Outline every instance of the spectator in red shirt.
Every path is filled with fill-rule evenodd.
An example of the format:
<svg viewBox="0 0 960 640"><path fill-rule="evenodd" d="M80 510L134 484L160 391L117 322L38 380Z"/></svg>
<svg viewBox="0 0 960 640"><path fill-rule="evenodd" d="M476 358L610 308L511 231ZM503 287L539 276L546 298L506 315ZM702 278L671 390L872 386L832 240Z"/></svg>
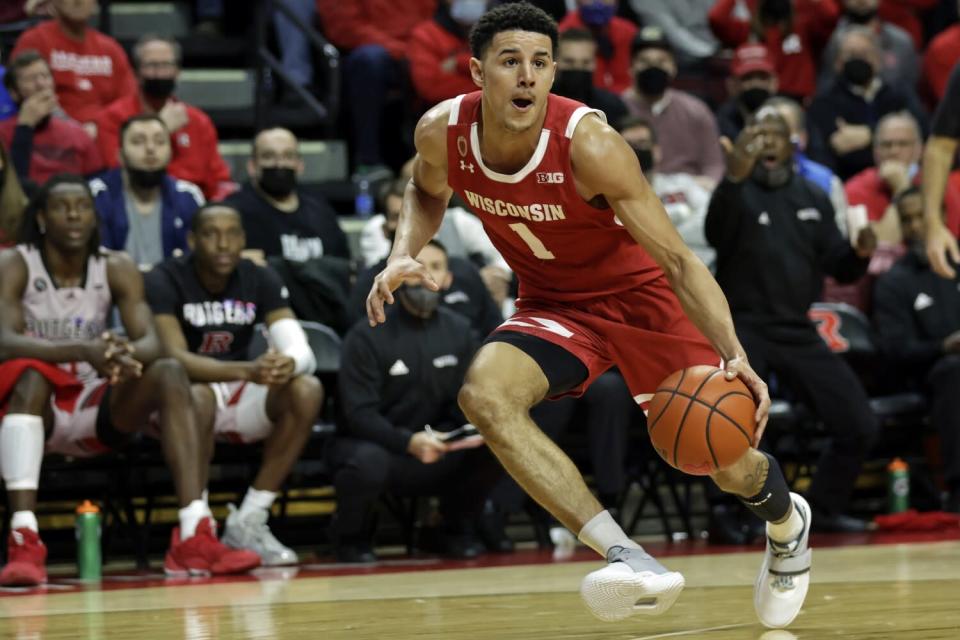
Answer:
<svg viewBox="0 0 960 640"><path fill-rule="evenodd" d="M917 15L918 12L926 12L936 7L938 0L880 0L879 15L882 20L892 23L907 32L911 37L917 50L922 51L925 43L924 39L923 26Z"/></svg>
<svg viewBox="0 0 960 640"><path fill-rule="evenodd" d="M850 178L845 184L849 205L865 205L869 221L881 223L876 228L880 242L899 244L901 240L898 215L892 203L908 187L922 183L919 165L923 150L923 141L918 123L909 112L901 111L886 115L879 122L875 131L873 148L874 166L864 170ZM960 235L960 194L948 187L945 197L945 206L947 226L955 235Z"/></svg>
<svg viewBox="0 0 960 640"><path fill-rule="evenodd" d="M468 37L470 28L487 9L487 0L441 0L434 17L420 24L413 30L407 51L413 84L418 96L430 106L443 100L476 90L469 68L471 54Z"/></svg>
<svg viewBox="0 0 960 640"><path fill-rule="evenodd" d="M52 0L55 19L41 24L23 33L17 41L13 55L27 49L35 49L46 59L53 74L57 96L65 112L80 123L86 125L93 122L102 109L120 97L136 92L136 82L125 53L116 40L87 26L88 21L95 11L96 0ZM89 124L88 130L93 131L93 125Z"/></svg>
<svg viewBox="0 0 960 640"><path fill-rule="evenodd" d="M801 101L814 93L816 85L817 53L830 36L839 16L839 9L833 0L746 0L749 15L742 15L742 4L735 0L718 0L709 13L710 26L723 45L733 48L752 40L767 44L779 77L779 91Z"/></svg>
<svg viewBox="0 0 960 640"><path fill-rule="evenodd" d="M960 58L960 22L946 29L932 39L924 55L922 75L923 80L926 84L925 88L936 104L943 99L951 72L954 66ZM960 11L960 2L958 2L958 11Z"/></svg>
<svg viewBox="0 0 960 640"><path fill-rule="evenodd" d="M920 128L914 116L905 110L888 114L880 120L874 133L873 144L874 166L864 170L849 179L845 185L849 211L858 206L865 207L867 218L877 235L878 247L871 259L866 275L854 284L840 285L830 279L825 282L824 299L835 302L847 302L867 313L871 310L874 279L890 269L905 251L900 223L900 218L895 205L897 198L913 185L919 185L921 179L919 167L923 146ZM960 193L948 188L945 199L948 228L956 234L960 225Z"/></svg>
<svg viewBox="0 0 960 640"><path fill-rule="evenodd" d="M387 177L391 173L385 164L380 142L382 121L389 91L403 88L407 72L406 63L407 48L412 32L416 26L433 15L438 3L434 0L317 0L317 7L326 35L334 45L349 52L344 59L345 99L347 110L351 114L352 142L358 174L372 178Z"/></svg>
<svg viewBox="0 0 960 640"><path fill-rule="evenodd" d="M10 153L12 163L22 181L29 179L38 185L45 183L51 176L61 173L70 173L89 176L101 170L104 164L93 140L80 124L66 116L60 107L54 88L54 79L46 62L37 51L23 50L12 59L4 81L14 101L19 104L19 114L0 123L0 141Z"/></svg>
<svg viewBox="0 0 960 640"><path fill-rule="evenodd" d="M616 16L618 0L577 0L577 9L568 13L558 26L560 32L573 28L586 29L591 32L597 44L596 67L594 71L594 86L619 94L633 85L630 71L632 44L637 32L637 26L628 20Z"/></svg>
<svg viewBox="0 0 960 640"><path fill-rule="evenodd" d="M238 187L231 179L230 170L218 152L218 135L210 118L201 110L178 100L174 96L181 56L179 44L174 40L154 35L145 35L136 43L133 52L137 71L138 91L120 98L102 112L96 122L98 130L97 142L102 156L109 167L119 167L120 127L131 117L142 113L159 115L170 132L171 138L172 158L167 169L172 177L190 182L200 187L207 199L218 200L230 195Z"/></svg>

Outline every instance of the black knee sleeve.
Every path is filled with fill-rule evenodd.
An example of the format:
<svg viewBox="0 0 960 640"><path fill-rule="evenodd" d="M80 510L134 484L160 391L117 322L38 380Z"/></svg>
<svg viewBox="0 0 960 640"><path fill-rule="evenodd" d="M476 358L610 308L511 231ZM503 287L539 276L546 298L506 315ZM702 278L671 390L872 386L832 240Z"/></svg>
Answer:
<svg viewBox="0 0 960 640"><path fill-rule="evenodd" d="M742 503L752 512L764 521L775 522L782 520L789 512L791 500L787 483L780 467L775 458L765 452L761 452L767 458L769 465L766 479L761 489L757 495L747 498L739 497Z"/></svg>

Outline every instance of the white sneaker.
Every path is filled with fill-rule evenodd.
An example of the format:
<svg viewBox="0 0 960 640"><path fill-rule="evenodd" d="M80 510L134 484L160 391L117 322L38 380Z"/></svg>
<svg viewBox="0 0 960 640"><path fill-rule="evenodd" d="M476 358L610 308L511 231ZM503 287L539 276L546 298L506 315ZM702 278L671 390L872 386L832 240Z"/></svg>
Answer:
<svg viewBox="0 0 960 640"><path fill-rule="evenodd" d="M616 546L609 549L607 555L608 566L586 575L581 584L581 595L587 606L596 617L605 621L618 621L635 614L660 615L671 607L684 587L684 578L680 573L669 571L643 550Z"/></svg>
<svg viewBox="0 0 960 640"><path fill-rule="evenodd" d="M804 523L803 529L799 537L791 543L784 544L773 541L768 535L764 560L755 585L754 605L759 619L768 628L783 628L790 624L797 616L804 602L809 586L812 552L808 545L811 522L811 514L809 506L805 499L794 493L790 493L793 503Z"/></svg>
<svg viewBox="0 0 960 640"><path fill-rule="evenodd" d="M254 551L261 557L262 566L277 566L297 564L298 558L295 552L278 541L267 526L268 511L258 509L241 519L239 510L232 504L228 504L229 512L221 538L221 542L229 547Z"/></svg>

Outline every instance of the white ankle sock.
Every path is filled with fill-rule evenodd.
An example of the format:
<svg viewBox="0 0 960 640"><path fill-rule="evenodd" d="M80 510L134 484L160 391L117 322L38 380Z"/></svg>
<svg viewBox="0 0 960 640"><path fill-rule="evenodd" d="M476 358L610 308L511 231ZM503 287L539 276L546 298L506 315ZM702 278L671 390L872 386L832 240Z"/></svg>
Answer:
<svg viewBox="0 0 960 640"><path fill-rule="evenodd" d="M605 557L608 549L615 546L621 546L627 548L642 548L637 543L630 539L609 513L605 509L587 522L578 534L579 540Z"/></svg>
<svg viewBox="0 0 960 640"><path fill-rule="evenodd" d="M191 502L185 507L181 508L178 513L180 524L180 536L181 540L186 540L193 536L200 521L206 517L212 517L209 507L202 499L196 499Z"/></svg>
<svg viewBox="0 0 960 640"><path fill-rule="evenodd" d="M790 543L797 539L803 531L804 523L794 503L792 503L790 516L786 520L779 524L767 523L767 530L768 534L774 541L782 543Z"/></svg>
<svg viewBox="0 0 960 640"><path fill-rule="evenodd" d="M276 492L255 489L251 486L248 490L239 509L239 514L241 518L256 510L269 510L277 497L278 493Z"/></svg>
<svg viewBox="0 0 960 640"><path fill-rule="evenodd" d="M14 530L24 528L32 530L34 532L38 532L38 523L34 512L30 511L17 511L12 514L11 521L11 530Z"/></svg>

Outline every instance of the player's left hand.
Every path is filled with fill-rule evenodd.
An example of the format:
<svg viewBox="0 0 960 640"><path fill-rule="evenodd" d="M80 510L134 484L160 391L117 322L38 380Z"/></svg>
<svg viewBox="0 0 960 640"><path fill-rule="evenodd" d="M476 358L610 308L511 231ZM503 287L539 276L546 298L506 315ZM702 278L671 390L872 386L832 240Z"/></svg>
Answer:
<svg viewBox="0 0 960 640"><path fill-rule="evenodd" d="M411 257L405 256L388 262L386 268L377 275L366 300L366 308L370 326L374 327L378 324L385 322L384 305L394 303L393 292L403 284L420 285L437 292L440 288L423 264Z"/></svg>
<svg viewBox="0 0 960 640"><path fill-rule="evenodd" d="M859 257L865 259L871 257L877 247L878 240L876 234L869 225L860 231L856 240L856 246L855 251Z"/></svg>
<svg viewBox="0 0 960 640"><path fill-rule="evenodd" d="M756 425L753 446L758 447L767 424L769 411L771 403L767 385L751 367L745 356L737 356L725 363L725 379L730 380L739 377L752 393L757 404L757 410L755 414Z"/></svg>

